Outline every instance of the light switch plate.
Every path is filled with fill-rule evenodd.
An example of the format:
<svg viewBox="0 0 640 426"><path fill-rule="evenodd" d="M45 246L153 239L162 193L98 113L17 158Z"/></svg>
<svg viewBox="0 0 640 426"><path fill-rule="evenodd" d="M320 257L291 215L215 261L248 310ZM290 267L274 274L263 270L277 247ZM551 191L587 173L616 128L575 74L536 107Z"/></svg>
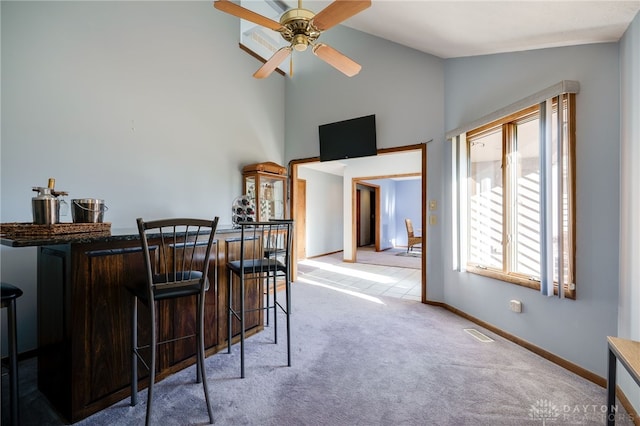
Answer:
<svg viewBox="0 0 640 426"><path fill-rule="evenodd" d="M430 200L429 203L429 210L433 210L432 211L437 209L437 200Z"/></svg>

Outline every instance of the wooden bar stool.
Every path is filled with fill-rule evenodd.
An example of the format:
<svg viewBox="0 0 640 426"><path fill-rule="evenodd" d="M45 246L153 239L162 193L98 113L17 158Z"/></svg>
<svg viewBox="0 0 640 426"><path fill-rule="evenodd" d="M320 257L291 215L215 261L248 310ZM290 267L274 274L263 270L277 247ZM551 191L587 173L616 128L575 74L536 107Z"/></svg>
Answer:
<svg viewBox="0 0 640 426"><path fill-rule="evenodd" d="M16 299L24 295L22 290L10 284L2 282L0 283L1 289L1 307L7 309L8 348L9 368L9 373L10 420L12 425L18 425L18 386L17 333L15 303Z"/></svg>

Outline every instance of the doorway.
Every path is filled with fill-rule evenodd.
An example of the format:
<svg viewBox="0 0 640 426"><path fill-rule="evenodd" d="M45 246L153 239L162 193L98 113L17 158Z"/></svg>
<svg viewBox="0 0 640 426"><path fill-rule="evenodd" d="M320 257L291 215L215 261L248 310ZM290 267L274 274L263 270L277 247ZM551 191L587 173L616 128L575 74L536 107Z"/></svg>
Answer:
<svg viewBox="0 0 640 426"><path fill-rule="evenodd" d="M399 179L411 177L420 179L420 194L412 199L420 205L423 247L427 247L426 210L427 191L426 176L427 158L426 143L378 150L378 156L321 162L318 157L297 160L293 160L289 163L291 184L290 205L296 207L298 179L306 179L306 206L302 209L291 209L294 220L298 221L302 210L306 213L306 241L299 241L299 235L294 236L294 245L303 244L306 248L306 257L311 258L341 253L342 261L351 263L355 262L358 241L363 225L361 220L359 227L356 219L357 199L356 183L374 179ZM384 234L384 250L395 232L400 232L399 227L393 230L394 224L389 218L389 203L385 195L385 206L380 206L381 199L380 195L375 195L375 229L373 234L377 240ZM420 271L422 287L422 302L427 303L427 280L426 261L427 249L421 252L420 262L421 266ZM297 259L292 259L295 279ZM381 224L381 214L385 222ZM316 183L316 178L320 179L320 183ZM403 225L401 232L406 232Z"/></svg>

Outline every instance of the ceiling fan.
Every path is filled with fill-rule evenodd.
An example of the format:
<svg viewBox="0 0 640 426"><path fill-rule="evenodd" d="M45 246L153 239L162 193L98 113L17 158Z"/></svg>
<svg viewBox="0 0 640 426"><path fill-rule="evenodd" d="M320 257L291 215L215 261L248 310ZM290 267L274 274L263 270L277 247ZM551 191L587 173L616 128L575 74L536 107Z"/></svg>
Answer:
<svg viewBox="0 0 640 426"><path fill-rule="evenodd" d="M302 8L302 0L298 0L298 7L288 10L281 15L279 22L252 11L228 0L215 0L214 8L278 32L290 45L281 48L277 51L252 75L256 78L266 78L294 51L305 51L310 45L314 54L349 77L356 75L361 69L361 65L326 44L316 41L322 32L340 23L371 6L371 0L335 0L320 12L316 14L309 10Z"/></svg>

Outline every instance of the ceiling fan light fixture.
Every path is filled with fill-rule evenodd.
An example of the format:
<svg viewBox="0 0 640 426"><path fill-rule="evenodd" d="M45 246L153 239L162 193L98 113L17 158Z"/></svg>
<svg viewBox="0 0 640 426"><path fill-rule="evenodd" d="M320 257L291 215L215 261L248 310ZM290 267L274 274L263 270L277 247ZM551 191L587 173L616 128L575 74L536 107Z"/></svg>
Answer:
<svg viewBox="0 0 640 426"><path fill-rule="evenodd" d="M304 35L303 34L299 34L295 36L294 37L292 41L293 47L296 51L302 52L306 50L308 46L309 42L308 38Z"/></svg>

